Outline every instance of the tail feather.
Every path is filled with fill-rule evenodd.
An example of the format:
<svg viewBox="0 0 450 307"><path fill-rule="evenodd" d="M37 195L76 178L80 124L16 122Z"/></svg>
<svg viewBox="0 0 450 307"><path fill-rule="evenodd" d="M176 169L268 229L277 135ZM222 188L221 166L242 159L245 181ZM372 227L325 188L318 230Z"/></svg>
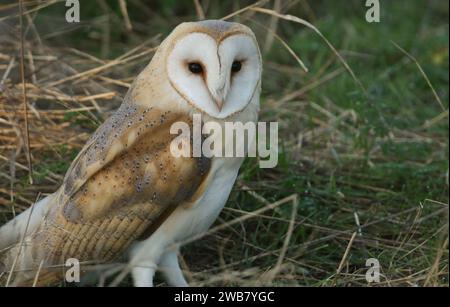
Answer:
<svg viewBox="0 0 450 307"><path fill-rule="evenodd" d="M8 278L10 279L9 286L29 286L33 285L33 282L38 271L34 270L37 268L33 254L33 245L31 237L27 237L22 244L17 244L7 249L0 257L0 286L6 286Z"/></svg>
<svg viewBox="0 0 450 307"><path fill-rule="evenodd" d="M52 199L54 194L52 194L42 199L7 223L0 228L0 252L5 249L15 244L19 243L25 232L27 236L35 231L39 226L46 215Z"/></svg>
<svg viewBox="0 0 450 307"><path fill-rule="evenodd" d="M30 235L34 233L39 227L43 221L51 205L54 194L52 194L42 199L7 223L0 228L0 286L5 284L8 276L13 268L13 263L15 263L14 271L18 269L19 273L22 268L28 267L29 263L32 259L31 252L31 248ZM17 281L30 279L26 272L19 274L19 277L14 278L13 286ZM19 244L24 239L24 245ZM19 254L19 249L21 250Z"/></svg>

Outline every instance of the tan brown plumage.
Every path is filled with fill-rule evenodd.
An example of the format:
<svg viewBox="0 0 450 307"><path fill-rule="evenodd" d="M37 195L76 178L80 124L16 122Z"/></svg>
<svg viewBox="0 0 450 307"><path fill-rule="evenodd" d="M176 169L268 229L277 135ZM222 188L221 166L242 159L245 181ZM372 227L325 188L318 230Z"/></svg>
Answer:
<svg viewBox="0 0 450 307"><path fill-rule="evenodd" d="M169 133L170 126L175 122L181 121L192 124L192 119L185 114L162 110L151 107L146 108L133 103L129 98L133 93L132 89L119 110L98 129L71 165L61 187L55 194L53 204L54 208L47 217L37 233L30 238L33 242L30 252L35 260L31 264L32 270L25 275L33 277L42 259L45 264L41 271L43 283L62 279L61 269L51 270L44 267L55 266L62 266L67 258L75 258L83 262L106 262L116 259L128 246L145 232L148 237L152 232L146 231L153 223L157 223L165 210L172 211L174 206L195 201L192 197L207 176L211 164L208 158L174 158L170 152L170 143L175 136ZM12 249L6 257L5 267L11 266L18 250ZM34 279L26 278L20 281L20 285L29 285Z"/></svg>
<svg viewBox="0 0 450 307"><path fill-rule="evenodd" d="M118 259L127 251L135 285L151 285L155 267L162 263L171 267L172 271L168 276L168 282L174 285L186 285L176 258L177 249L171 246L195 234L206 230L216 218L227 199L244 157L193 157L192 134L187 141L190 145L191 157L174 157L170 151L171 142L178 135L169 133L173 122L183 122L193 130L192 115L201 113L203 121L213 121L222 127L226 122L256 122L259 105L261 58L256 40L251 30L240 24L217 21L204 21L179 25L161 44L149 65L139 74L116 113L100 126L72 163L60 188L42 203L38 215L32 218L33 229L27 232L23 246L19 244L8 250L0 259L4 271L15 269L13 281L17 285L30 285L38 275L38 285L50 284L63 280L65 260L75 258L81 262L102 263ZM24 234L27 211L0 229L0 239L9 244L18 242L18 236L10 234L11 229ZM205 71L200 77L188 69L191 62L200 62ZM243 69L233 73L230 66L238 60Z"/></svg>
<svg viewBox="0 0 450 307"><path fill-rule="evenodd" d="M57 209L52 211L33 239L32 253L38 255L35 259L44 259L47 265L61 265L69 258L76 258L82 261L106 262L115 259L135 240L160 217L165 210L170 210L172 206L189 202L202 181L208 176L209 160L204 158L174 158L170 153L169 145L172 138L168 138L170 125L175 121L184 120L189 123L189 118L167 112L140 108L125 104L123 108L97 131L92 140L73 163L64 181L55 198ZM109 125L122 125L128 126L131 122L135 129L119 134L110 129ZM131 142L130 131L137 131L137 137ZM123 148L112 155L111 148ZM110 151L102 150L104 146ZM124 117L129 120L123 121Z"/></svg>

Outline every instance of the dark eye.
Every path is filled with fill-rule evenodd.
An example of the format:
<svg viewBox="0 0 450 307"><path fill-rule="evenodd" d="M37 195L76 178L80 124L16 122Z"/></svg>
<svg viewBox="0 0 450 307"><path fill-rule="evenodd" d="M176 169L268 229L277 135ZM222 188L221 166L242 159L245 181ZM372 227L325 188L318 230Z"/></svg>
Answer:
<svg viewBox="0 0 450 307"><path fill-rule="evenodd" d="M241 62L239 61L234 61L232 64L231 71L234 73L239 72L241 70L242 66Z"/></svg>
<svg viewBox="0 0 450 307"><path fill-rule="evenodd" d="M190 63L189 62L188 67L190 71L191 72L195 74L199 74L203 72L203 69L201 64L197 63Z"/></svg>

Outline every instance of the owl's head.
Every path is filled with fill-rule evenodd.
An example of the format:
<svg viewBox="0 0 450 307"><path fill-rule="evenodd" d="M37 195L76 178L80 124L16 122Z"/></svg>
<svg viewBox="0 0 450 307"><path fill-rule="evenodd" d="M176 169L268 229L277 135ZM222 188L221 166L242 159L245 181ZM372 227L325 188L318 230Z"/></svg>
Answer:
<svg viewBox="0 0 450 307"><path fill-rule="evenodd" d="M185 23L178 26L167 39L168 43L165 58L166 72L172 86L185 100L196 108L215 118L225 118L244 109L253 99L260 86L262 67L261 57L258 45L253 32L247 27L241 24L215 20Z"/></svg>

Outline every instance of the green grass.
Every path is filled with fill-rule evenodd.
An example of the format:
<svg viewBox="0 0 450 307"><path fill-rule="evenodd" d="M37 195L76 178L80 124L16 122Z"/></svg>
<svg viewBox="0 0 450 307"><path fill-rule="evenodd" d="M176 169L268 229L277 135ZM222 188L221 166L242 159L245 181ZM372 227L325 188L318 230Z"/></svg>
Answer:
<svg viewBox="0 0 450 307"><path fill-rule="evenodd" d="M281 1L287 6L295 2L285 13L301 17L313 23L344 57L366 90L362 90L321 38L311 30L297 24L279 20L277 33L299 56L310 70L306 75L287 50L276 40L264 57L265 66L263 84L261 120L279 122L281 148L278 167L272 169L259 169L257 159L247 159L226 208L215 225L219 225L293 194L298 195L298 206L293 233L280 271L273 281L273 285L332 286L365 286L366 259L378 258L382 268L381 286L448 285L448 246L443 245L448 236L448 114L438 121L432 121L448 109L448 1L399 1L382 1L381 23L368 24L365 20L365 1ZM184 247L182 253L193 281L199 285L257 285L264 282L264 274L274 267L281 252L291 217L291 202L203 238ZM110 45L102 49L98 34L103 32L101 16L105 14L95 2L82 2L82 25L70 34L50 38L44 42L53 47L73 47L99 57L115 58L156 33L166 35L178 22L197 19L192 1L155 1L146 11L134 4L129 4L130 17L136 27L132 34L123 29L120 11L115 1L109 3ZM57 151L64 157L63 161L55 160L53 150L35 154L40 161L35 170L38 184L43 184L49 171L62 176L77 150L62 147ZM240 0L238 6L228 2L210 1L207 18L219 18L253 2ZM254 29L262 47L267 34L261 23L267 26L268 15L257 14L240 16L240 20ZM54 6L42 11L35 20L39 31L51 33L47 20L59 21L62 8ZM71 123L71 129L89 133L93 131L92 122L78 114L70 113L63 118ZM119 78L132 77L142 68L145 61L126 65L108 76ZM26 185L27 172L17 172L17 193L31 197L38 191ZM393 42L409 52L420 64L444 105L440 106L416 64L397 48ZM310 88L299 96L281 103L287 95L303 88ZM308 12L301 3L310 3L312 14ZM343 265L340 274L335 275L341 261ZM335 76L326 82L322 81L335 72ZM355 231L356 236L350 247L349 242ZM104 103L103 108L108 110L113 107ZM348 247L348 257L342 259ZM266 8L273 8L271 0Z"/></svg>

